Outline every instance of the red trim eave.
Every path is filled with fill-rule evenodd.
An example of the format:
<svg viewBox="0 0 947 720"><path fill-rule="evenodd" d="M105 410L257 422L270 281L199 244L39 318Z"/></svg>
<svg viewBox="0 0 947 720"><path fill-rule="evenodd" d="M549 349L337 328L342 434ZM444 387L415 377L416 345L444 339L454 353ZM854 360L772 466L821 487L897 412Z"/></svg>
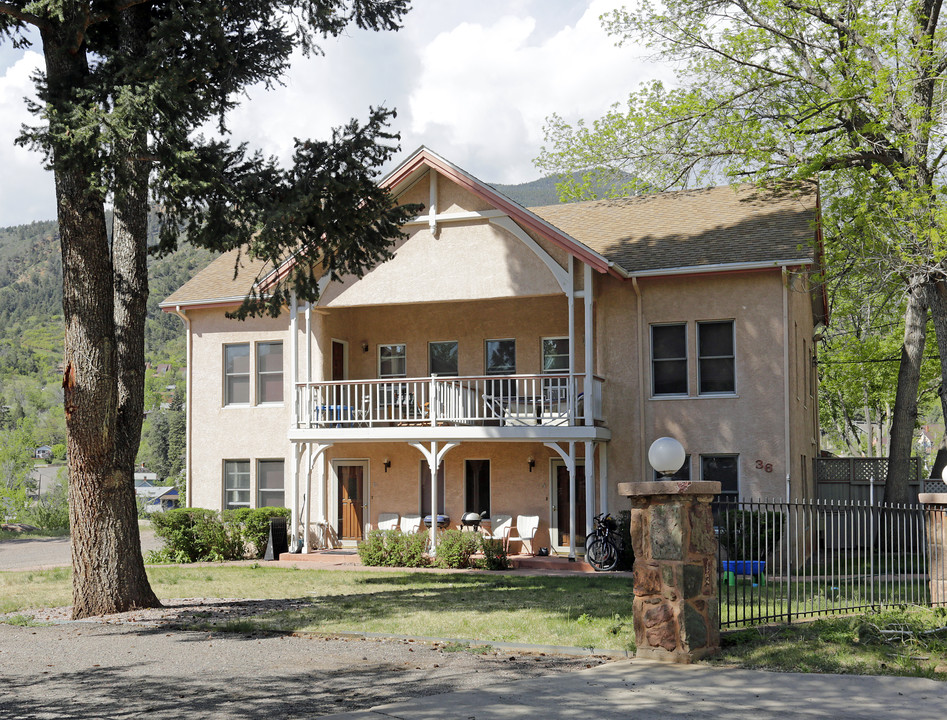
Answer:
<svg viewBox="0 0 947 720"><path fill-rule="evenodd" d="M544 237L557 246L586 263L601 273L607 273L620 278L626 277L601 257L591 252L577 241L519 205L511 201L484 184L456 170L423 147L415 156L383 181L383 185L392 190L408 178L423 165L430 167L465 189L483 198L512 217L519 223Z"/></svg>

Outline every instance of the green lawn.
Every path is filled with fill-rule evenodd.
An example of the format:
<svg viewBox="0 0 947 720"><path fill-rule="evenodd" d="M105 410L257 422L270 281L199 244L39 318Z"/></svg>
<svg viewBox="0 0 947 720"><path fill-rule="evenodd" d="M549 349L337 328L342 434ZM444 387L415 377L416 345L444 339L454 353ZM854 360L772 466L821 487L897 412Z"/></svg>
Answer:
<svg viewBox="0 0 947 720"><path fill-rule="evenodd" d="M302 601L293 612L261 613L250 624L240 623L238 630L254 628L283 632L329 633L350 631L454 638L484 642L514 642L623 650L633 649L630 578L603 575L566 577L514 576L501 573L482 574L462 573L441 574L404 571L352 571L298 570L247 565L211 567L148 567L150 583L160 598L212 597L227 598L290 598ZM0 613L18 612L32 608L71 605L70 570L62 569L53 571L0 573Z"/></svg>

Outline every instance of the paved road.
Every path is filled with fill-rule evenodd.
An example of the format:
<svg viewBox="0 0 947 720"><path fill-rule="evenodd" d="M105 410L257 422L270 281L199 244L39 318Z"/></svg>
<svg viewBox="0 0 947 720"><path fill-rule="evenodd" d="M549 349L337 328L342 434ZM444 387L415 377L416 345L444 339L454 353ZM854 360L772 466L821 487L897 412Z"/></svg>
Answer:
<svg viewBox="0 0 947 720"><path fill-rule="evenodd" d="M62 537L31 539L16 539L0 541L0 570L17 570L36 569L71 565L70 538L66 536ZM155 537L154 531L149 528L141 528L142 552L159 549L164 543Z"/></svg>
<svg viewBox="0 0 947 720"><path fill-rule="evenodd" d="M602 663L601 659L531 655L517 652L477 655L404 640L351 640L187 632L137 626L90 623L71 623L44 627L0 626L0 720L27 718L148 718L152 720L187 718L271 719L328 716L337 720L485 720L623 718L646 720L673 718L757 720L795 718L847 720L941 720L947 706L947 684L918 678L785 674L704 666L681 666L634 660Z"/></svg>

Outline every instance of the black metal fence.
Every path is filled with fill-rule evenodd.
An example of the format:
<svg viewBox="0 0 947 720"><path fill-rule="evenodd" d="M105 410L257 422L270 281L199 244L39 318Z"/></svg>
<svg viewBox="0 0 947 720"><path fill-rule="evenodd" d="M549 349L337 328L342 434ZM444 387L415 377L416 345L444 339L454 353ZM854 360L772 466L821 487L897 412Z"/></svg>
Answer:
<svg viewBox="0 0 947 720"><path fill-rule="evenodd" d="M908 604L930 606L929 572L932 562L939 567L945 562L943 557L931 557L926 540L926 515L922 506L812 500L792 502L722 502L715 504L715 523L719 544L719 619L721 628L776 622L789 623L796 619Z"/></svg>

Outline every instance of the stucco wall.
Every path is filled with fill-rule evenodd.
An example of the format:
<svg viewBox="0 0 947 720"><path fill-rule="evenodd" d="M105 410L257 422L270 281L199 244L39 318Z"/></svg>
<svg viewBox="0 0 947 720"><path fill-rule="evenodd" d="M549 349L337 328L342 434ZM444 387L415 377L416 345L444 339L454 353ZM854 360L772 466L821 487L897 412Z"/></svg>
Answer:
<svg viewBox="0 0 947 720"><path fill-rule="evenodd" d="M287 436L291 415L292 388L289 373L289 317L287 312L277 319L265 318L251 319L243 322L225 319L221 309L188 311L192 335L192 369L188 398L191 405L190 458L191 505L221 510L223 503L223 460L251 460L251 503L255 504L257 485L256 460L285 458L288 477L291 448ZM251 344L275 340L284 341L284 403L277 405L254 405L256 355ZM223 348L225 344L250 342L251 406L223 406Z"/></svg>

